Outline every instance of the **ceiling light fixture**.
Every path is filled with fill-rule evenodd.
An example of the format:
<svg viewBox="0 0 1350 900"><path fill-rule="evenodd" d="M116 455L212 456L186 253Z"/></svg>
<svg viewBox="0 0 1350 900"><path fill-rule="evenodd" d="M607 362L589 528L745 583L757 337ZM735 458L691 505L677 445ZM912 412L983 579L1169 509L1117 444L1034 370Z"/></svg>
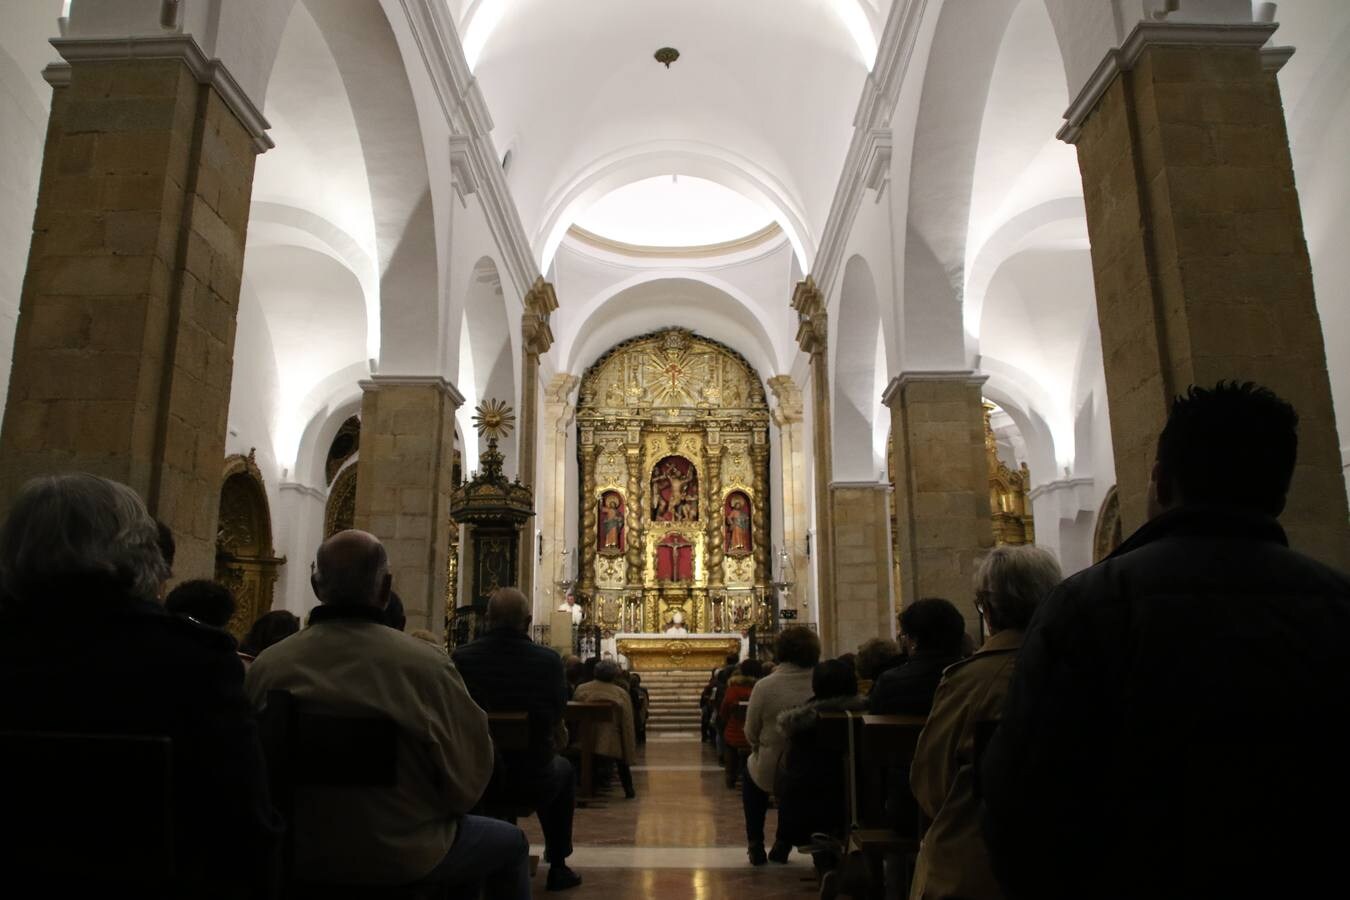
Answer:
<svg viewBox="0 0 1350 900"><path fill-rule="evenodd" d="M656 61L662 64L668 69L671 64L679 59L680 54L677 49L670 47L662 47L655 52L654 57Z"/></svg>

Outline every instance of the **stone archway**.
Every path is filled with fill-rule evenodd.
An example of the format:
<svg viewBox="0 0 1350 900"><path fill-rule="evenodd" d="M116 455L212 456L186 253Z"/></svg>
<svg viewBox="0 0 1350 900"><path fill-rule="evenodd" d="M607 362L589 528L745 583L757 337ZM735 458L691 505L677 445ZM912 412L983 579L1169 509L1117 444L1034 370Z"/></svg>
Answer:
<svg viewBox="0 0 1350 900"><path fill-rule="evenodd" d="M248 456L232 455L226 459L221 488L216 548L215 580L229 587L236 599L236 611L227 629L238 638L243 636L257 618L272 609L275 581L286 558L277 558L273 547L270 511L261 474L251 450Z"/></svg>

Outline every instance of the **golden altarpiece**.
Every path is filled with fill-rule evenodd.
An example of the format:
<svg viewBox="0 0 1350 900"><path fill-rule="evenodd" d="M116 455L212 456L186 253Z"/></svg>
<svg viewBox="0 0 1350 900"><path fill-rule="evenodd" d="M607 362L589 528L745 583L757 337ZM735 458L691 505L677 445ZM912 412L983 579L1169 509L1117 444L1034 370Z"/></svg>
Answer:
<svg viewBox="0 0 1350 900"><path fill-rule="evenodd" d="M675 644L684 633L730 633L769 623L769 414L762 381L745 359L725 346L681 328L670 328L625 341L600 358L582 378L577 415L580 479L580 568L577 591L586 608L587 624L606 634L647 632L667 635Z"/></svg>

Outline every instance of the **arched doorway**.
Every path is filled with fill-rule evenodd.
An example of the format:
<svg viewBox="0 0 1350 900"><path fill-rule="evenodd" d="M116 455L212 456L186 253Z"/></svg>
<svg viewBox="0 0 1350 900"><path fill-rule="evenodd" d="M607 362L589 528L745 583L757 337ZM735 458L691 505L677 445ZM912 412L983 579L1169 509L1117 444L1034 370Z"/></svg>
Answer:
<svg viewBox="0 0 1350 900"><path fill-rule="evenodd" d="M269 508L261 474L251 450L248 456L234 455L226 459L220 498L215 579L229 588L236 598L236 612L228 627L229 631L239 639L245 634L256 619L272 608L274 587L280 566L287 560L275 557Z"/></svg>
<svg viewBox="0 0 1350 900"><path fill-rule="evenodd" d="M626 341L604 354L583 376L577 415L581 484L580 517L581 567L578 591L593 621L607 636L616 632L661 631L677 620L691 632L726 632L772 625L768 563L768 409L761 377L743 357L724 345L680 328L668 328Z"/></svg>

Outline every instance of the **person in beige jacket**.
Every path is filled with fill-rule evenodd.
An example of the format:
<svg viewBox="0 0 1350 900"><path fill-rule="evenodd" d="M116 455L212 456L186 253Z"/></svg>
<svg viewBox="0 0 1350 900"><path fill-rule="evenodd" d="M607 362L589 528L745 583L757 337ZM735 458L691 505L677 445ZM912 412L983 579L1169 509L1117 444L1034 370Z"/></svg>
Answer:
<svg viewBox="0 0 1350 900"><path fill-rule="evenodd" d="M806 703L812 696L812 670L819 660L821 647L818 636L807 628L795 626L786 628L779 634L775 645L776 669L755 684L749 699L743 731L752 751L747 764L747 777L742 779L742 798L747 837L748 856L752 865L763 865L769 861L787 863L792 846L777 836L770 853L766 854L764 847L764 826L780 759L786 749L787 740L778 724L779 713Z"/></svg>
<svg viewBox="0 0 1350 900"><path fill-rule="evenodd" d="M1058 564L1048 552L1033 546L1003 547L990 551L976 572L976 608L990 636L974 655L947 668L937 690L932 710L920 737L910 771L910 785L919 806L932 823L922 841L910 894L911 900L997 900L1004 896L993 874L981 829L980 803L974 793L975 732L980 724L999 720L1024 632L1037 606L1063 578Z"/></svg>
<svg viewBox="0 0 1350 900"><path fill-rule="evenodd" d="M636 796L630 767L636 758L636 734L633 708L629 691L617 682L620 672L618 664L610 660L604 660L595 665L594 680L579 685L573 698L577 702L608 702L616 706L619 712L618 719L598 726L595 751L598 755L610 758L616 761L626 798L631 799Z"/></svg>
<svg viewBox="0 0 1350 900"><path fill-rule="evenodd" d="M465 814L477 803L493 772L494 756L486 715L471 699L457 670L443 652L384 624L383 611L391 586L385 549L372 534L345 530L326 541L318 551L312 585L321 603L311 614L309 627L262 652L248 670L244 688L255 708L264 709L269 691L287 690L304 706L328 713L388 717L398 726L397 773L394 787L329 789L315 787L298 790L295 802L295 870L301 880L343 884L406 884L424 882L450 886L484 884L493 898L529 898L528 841L515 825Z"/></svg>

